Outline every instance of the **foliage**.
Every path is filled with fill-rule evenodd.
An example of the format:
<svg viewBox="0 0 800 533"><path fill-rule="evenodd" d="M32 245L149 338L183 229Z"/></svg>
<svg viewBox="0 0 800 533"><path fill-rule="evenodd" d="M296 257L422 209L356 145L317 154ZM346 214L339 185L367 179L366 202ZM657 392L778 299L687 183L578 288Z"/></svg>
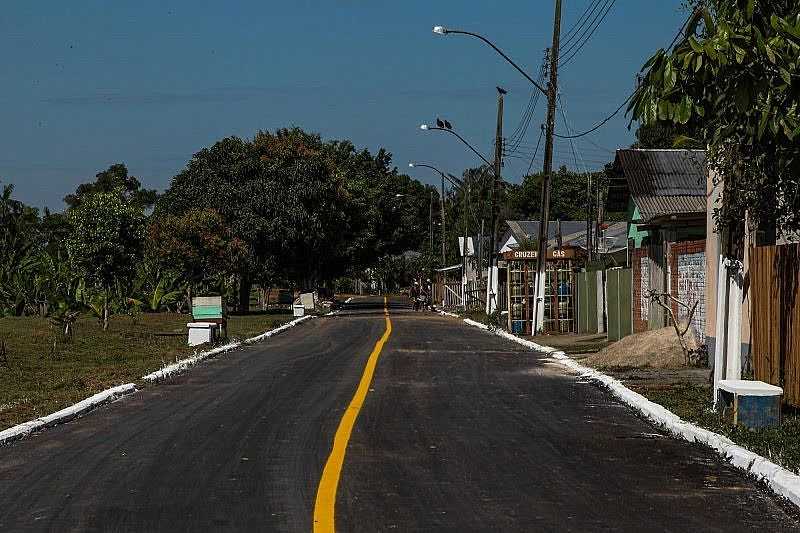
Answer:
<svg viewBox="0 0 800 533"><path fill-rule="evenodd" d="M107 193L95 193L83 198L78 206L69 210L68 215L73 230L66 243L72 265L78 274L84 278L90 287L97 287L102 291L102 295L90 294L84 301L92 310L98 305L103 305L102 320L105 330L108 324L109 300L109 291L117 282L129 280L135 272L136 265L140 258L144 233L144 215L140 207L127 203L123 195L118 191Z"/></svg>
<svg viewBox="0 0 800 533"><path fill-rule="evenodd" d="M654 122L645 124L640 124L636 131L636 141L631 148L644 149L659 149L684 148L705 149L706 147L701 140L696 139L698 133L691 128L688 124L673 123L668 121L659 120Z"/></svg>
<svg viewBox="0 0 800 533"><path fill-rule="evenodd" d="M66 196L63 201L71 208L77 207L84 198L96 193L108 193L119 191L126 202L143 209L151 207L155 204L158 196L155 190L142 188L140 181L135 176L130 176L127 167L121 163L112 165L106 170L96 174L96 181L92 183L86 183L79 185L74 193Z"/></svg>
<svg viewBox="0 0 800 533"><path fill-rule="evenodd" d="M800 99L800 11L795 0L720 0L698 4L683 38L672 51L659 50L643 67L643 78L628 109L633 119L648 124L664 121L688 126L697 133L700 142L709 144L709 166L723 179L723 203L714 209L718 227L739 232L746 213L755 226L764 229L775 228L779 234L800 230L800 146L797 141L800 130L798 107Z"/></svg>
<svg viewBox="0 0 800 533"><path fill-rule="evenodd" d="M247 246L241 239L232 236L222 217L217 211L207 208L195 208L178 215L166 214L152 218L147 229L147 255L155 260L163 269L175 272L188 288L190 294L194 285L227 272L234 271L240 263L250 258ZM164 304L160 302L168 293L165 287L168 280L163 277L156 286L149 303L149 308L155 312Z"/></svg>
<svg viewBox="0 0 800 533"><path fill-rule="evenodd" d="M425 187L390 168L391 156L382 149L374 156L365 150L359 151L348 141L323 141L320 137L296 128L258 133L252 141L230 136L198 152L183 171L174 177L168 190L156 206L155 216L181 216L193 209L211 209L218 213L232 237L245 245L249 255L227 269L225 274L238 277L240 306L246 307L251 282L287 279L297 286L308 287L328 283L345 273L355 273L374 263L378 257L418 247L425 234L421 203L415 200L428 192Z"/></svg>
<svg viewBox="0 0 800 533"><path fill-rule="evenodd" d="M729 416L724 416L722 412L711 410L712 390L708 387L686 383L671 385L658 384L646 389L636 390L651 400L662 405L685 420L692 422L727 437L737 444L778 464L800 474L800 416L795 412L784 413L782 422L779 426L754 430L732 423Z"/></svg>

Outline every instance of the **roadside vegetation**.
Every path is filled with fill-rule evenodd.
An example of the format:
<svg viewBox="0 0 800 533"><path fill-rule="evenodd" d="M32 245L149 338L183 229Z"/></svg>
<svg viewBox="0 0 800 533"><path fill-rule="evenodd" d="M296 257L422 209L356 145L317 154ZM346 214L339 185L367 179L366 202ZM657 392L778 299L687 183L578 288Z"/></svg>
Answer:
<svg viewBox="0 0 800 533"><path fill-rule="evenodd" d="M385 149L373 154L346 141L329 141L296 128L259 132L252 138L227 137L196 153L162 193L147 188L120 163L111 166L65 196L63 212L42 211L15 198L13 185L0 184L0 428L42 416L113 385L138 380L141 376L195 352L186 346L192 296L222 295L230 314L228 336L242 338L257 335L291 319L287 311L273 311L267 304L272 288L283 288L290 298L299 290L335 289L340 278L356 279L368 270L410 250L434 248L422 244L428 233L428 212L435 189L398 172ZM426 255L400 265L408 272L429 268ZM263 309L251 315L251 301L260 294ZM402 277L388 272L384 276L401 283Z"/></svg>
<svg viewBox="0 0 800 533"><path fill-rule="evenodd" d="M784 409L782 424L778 427L754 430L735 425L721 413L711 409L712 391L711 386L686 383L675 383L667 385L638 387L630 382L626 384L652 401L662 405L683 419L727 437L737 444L778 464L800 475L800 417L796 411Z"/></svg>
<svg viewBox="0 0 800 533"><path fill-rule="evenodd" d="M142 314L138 317L124 316L111 317L107 331L98 320L84 316L75 321L73 339L67 339L55 334L49 319L38 317L14 317L0 320L0 341L5 347L5 357L0 358L0 430L56 411L112 386L139 381L142 376L175 361L192 355L196 349L186 346L186 331L187 315L170 312ZM241 339L254 336L292 320L287 311L238 315L229 317L229 336Z"/></svg>

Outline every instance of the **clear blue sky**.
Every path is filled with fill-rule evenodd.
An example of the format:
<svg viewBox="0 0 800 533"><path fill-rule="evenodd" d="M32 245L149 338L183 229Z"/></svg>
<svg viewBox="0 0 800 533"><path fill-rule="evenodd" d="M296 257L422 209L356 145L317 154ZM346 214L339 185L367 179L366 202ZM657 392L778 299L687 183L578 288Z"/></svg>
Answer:
<svg viewBox="0 0 800 533"><path fill-rule="evenodd" d="M551 37L553 2L549 0L496 2L454 0L387 2L379 0L211 1L196 0L116 2L85 0L79 2L10 0L4 3L0 29L0 181L15 184L17 196L30 204L62 209L61 197L114 162L122 162L148 186L163 189L196 151L228 135L252 136L257 130L296 125L329 138L348 138L372 151L383 145L395 155L395 164L406 172L408 160L430 161L455 174L478 162L450 136L420 132L417 127L441 114L491 158L497 84L510 90L506 100L506 135L513 133L531 94L526 81L478 41L456 36L438 37L430 32L435 23L487 34L530 71L536 71ZM566 116L576 130L588 127L616 108L631 90L636 71L656 48L667 45L684 19L679 0L618 0L606 20L580 55L563 70L561 80ZM630 144L632 136L622 115L576 147L588 167L598 167L611 156L606 150ZM591 0L564 0L564 26L567 31ZM535 146L546 106L540 101L524 144ZM519 181L529 162L510 158L503 174L511 181ZM572 162L569 144L560 141L556 146L556 164ZM421 169L412 174L426 182L432 177Z"/></svg>

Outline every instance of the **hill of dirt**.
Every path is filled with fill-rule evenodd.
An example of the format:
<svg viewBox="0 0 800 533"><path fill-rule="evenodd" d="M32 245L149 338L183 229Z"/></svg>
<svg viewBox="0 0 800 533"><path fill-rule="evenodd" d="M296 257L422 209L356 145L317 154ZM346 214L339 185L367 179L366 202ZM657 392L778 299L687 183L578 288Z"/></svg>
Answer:
<svg viewBox="0 0 800 533"><path fill-rule="evenodd" d="M687 366L676 334L673 327L669 327L628 336L585 359L586 363L597 368L679 368ZM698 342L690 329L685 338L689 349L693 350L698 348Z"/></svg>

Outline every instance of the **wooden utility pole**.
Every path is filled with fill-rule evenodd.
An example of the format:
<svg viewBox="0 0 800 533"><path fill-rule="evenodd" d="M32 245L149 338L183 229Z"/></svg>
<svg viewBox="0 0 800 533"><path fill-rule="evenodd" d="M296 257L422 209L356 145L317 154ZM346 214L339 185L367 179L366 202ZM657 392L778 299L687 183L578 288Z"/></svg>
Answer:
<svg viewBox="0 0 800 533"><path fill-rule="evenodd" d="M429 253L432 261L433 239L433 190L431 190L430 194L429 217Z"/></svg>
<svg viewBox="0 0 800 533"><path fill-rule="evenodd" d="M493 312L496 305L496 295L493 288L493 267L495 263L496 255L495 250L497 238L498 226L498 218L497 207L499 191L498 190L502 168L503 136L503 123L504 95L508 92L497 86L498 96L498 105L496 129L495 152L492 181L492 185L490 190L491 200L490 216L491 222L489 245L489 254L487 288L487 297L486 314L489 315Z"/></svg>
<svg viewBox="0 0 800 533"><path fill-rule="evenodd" d="M445 179L443 173L441 176L441 227L442 242L441 249L442 257L442 268L446 267L446 242L445 219Z"/></svg>
<svg viewBox="0 0 800 533"><path fill-rule="evenodd" d="M593 228L593 209L592 186L592 176L590 172L587 172L587 202L586 207L587 211L586 218L587 223L586 236L586 245L588 261L591 262L593 258L593 238L592 234Z"/></svg>
<svg viewBox="0 0 800 533"><path fill-rule="evenodd" d="M540 211L541 215L538 239L537 273L534 294L534 321L532 330L534 335L538 333L543 322L545 286L547 245L548 239L550 199L553 163L553 152L556 105L558 90L558 67L560 43L562 0L555 0L555 8L553 38L552 46L550 52L550 80L547 87L548 107L546 126L546 140L544 158L543 178Z"/></svg>

